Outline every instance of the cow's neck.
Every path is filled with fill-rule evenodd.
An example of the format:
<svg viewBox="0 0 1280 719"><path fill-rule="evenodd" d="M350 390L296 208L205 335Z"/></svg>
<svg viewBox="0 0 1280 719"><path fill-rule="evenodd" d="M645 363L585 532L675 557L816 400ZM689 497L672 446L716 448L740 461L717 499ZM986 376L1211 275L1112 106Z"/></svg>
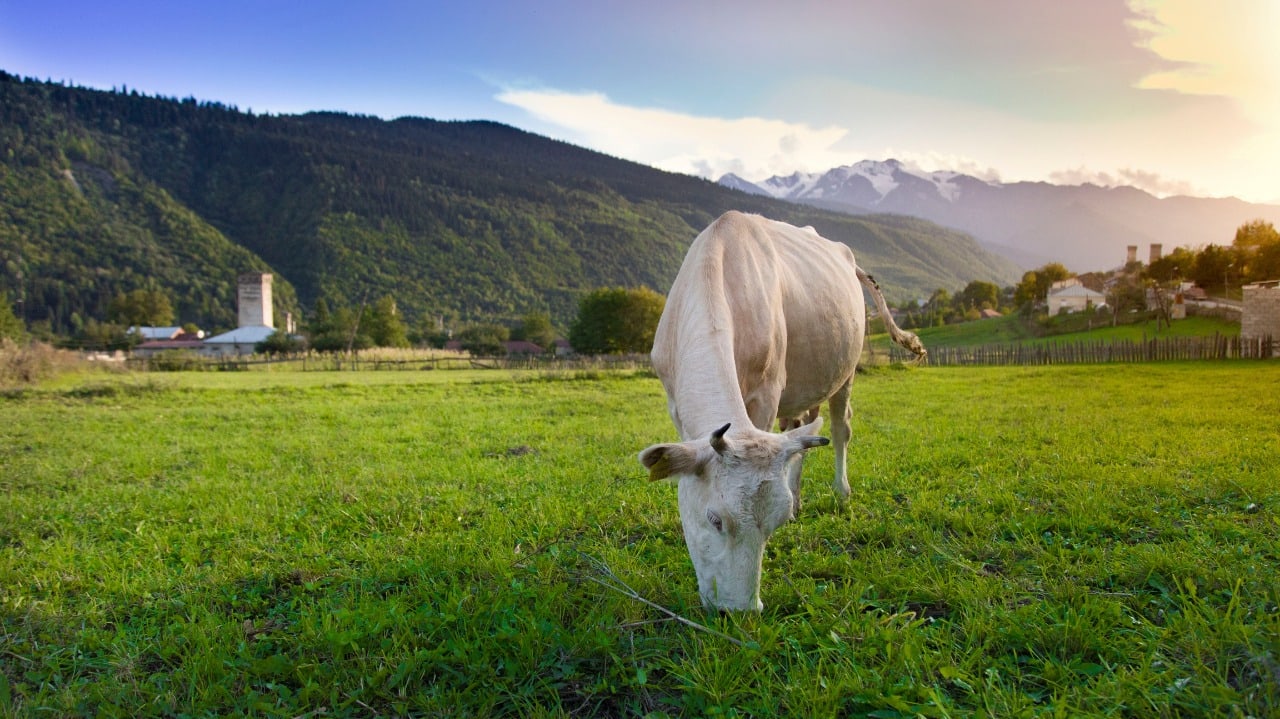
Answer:
<svg viewBox="0 0 1280 719"><path fill-rule="evenodd" d="M751 425L739 384L733 349L733 333L727 326L718 326L706 317L693 321L702 326L690 334L698 340L681 343L677 365L680 368L673 394L679 429L683 439L688 440L706 436L728 422L736 429L745 429Z"/></svg>

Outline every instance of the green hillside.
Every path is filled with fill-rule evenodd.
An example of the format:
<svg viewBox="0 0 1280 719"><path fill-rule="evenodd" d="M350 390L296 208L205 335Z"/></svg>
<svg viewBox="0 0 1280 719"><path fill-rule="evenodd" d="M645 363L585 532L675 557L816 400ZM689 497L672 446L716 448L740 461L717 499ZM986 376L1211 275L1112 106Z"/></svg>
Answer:
<svg viewBox="0 0 1280 719"><path fill-rule="evenodd" d="M558 324L568 324L581 292L598 286L643 285L665 293L693 236L729 208L749 211L817 229L828 238L848 243L892 299L923 296L939 287L958 288L976 278L1007 284L1018 276L1014 265L981 249L971 237L919 220L895 216L849 216L739 193L698 178L667 173L490 122L442 122L408 117L393 121L330 113L260 117L219 104L88 90L0 75L0 289L26 299L21 310L28 321L47 319L62 332L88 317L100 318L111 295L140 287L162 287L174 297L180 320L221 326L233 321L234 277L255 269L276 273L277 311L309 309L318 297L347 306L391 294L408 318L505 319L547 310Z"/></svg>

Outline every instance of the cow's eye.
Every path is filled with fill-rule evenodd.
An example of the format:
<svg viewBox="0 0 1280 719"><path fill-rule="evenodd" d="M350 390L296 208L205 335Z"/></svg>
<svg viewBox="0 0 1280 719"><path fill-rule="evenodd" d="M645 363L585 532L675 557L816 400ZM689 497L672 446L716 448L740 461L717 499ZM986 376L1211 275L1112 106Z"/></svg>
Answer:
<svg viewBox="0 0 1280 719"><path fill-rule="evenodd" d="M723 532L723 523L722 519L715 511L708 509L706 514L709 522L715 529L718 532Z"/></svg>

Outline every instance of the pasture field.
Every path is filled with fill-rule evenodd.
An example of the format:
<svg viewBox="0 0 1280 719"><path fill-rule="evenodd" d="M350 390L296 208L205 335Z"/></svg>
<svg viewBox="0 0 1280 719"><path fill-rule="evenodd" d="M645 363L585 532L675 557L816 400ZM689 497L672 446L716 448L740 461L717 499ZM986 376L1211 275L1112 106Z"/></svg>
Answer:
<svg viewBox="0 0 1280 719"><path fill-rule="evenodd" d="M1016 314L1003 317L977 320L936 327L927 327L914 330L927 347L964 347L977 345L1022 343L1036 345L1054 342L1063 343L1082 341L1142 341L1156 338L1179 337L1203 337L1218 334L1229 337L1239 336L1240 323L1213 317L1191 316L1168 325L1151 320L1113 327L1104 323L1097 324L1092 330L1049 335L1040 337ZM887 335L877 335L877 349L887 341Z"/></svg>
<svg viewBox="0 0 1280 719"><path fill-rule="evenodd" d="M777 532L766 549L761 615L703 612L681 533L674 486L649 483L635 455L648 444L675 439L659 382L643 373L522 374L505 372L219 373L100 376L0 394L0 716L468 716L1263 717L1280 715L1280 366L1271 361L1092 366L875 369L855 381L850 502L838 505L830 491L831 450L813 449L806 464L803 514Z"/></svg>

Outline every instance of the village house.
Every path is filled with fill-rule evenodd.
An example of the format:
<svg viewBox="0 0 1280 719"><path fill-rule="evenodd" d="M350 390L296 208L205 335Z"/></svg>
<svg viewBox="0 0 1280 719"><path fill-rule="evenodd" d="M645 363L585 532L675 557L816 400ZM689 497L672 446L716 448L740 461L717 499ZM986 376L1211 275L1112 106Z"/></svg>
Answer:
<svg viewBox="0 0 1280 719"><path fill-rule="evenodd" d="M181 326L159 327L133 326L128 329L130 334L134 334L138 336L145 342L171 340L177 339L179 335L183 334L183 330Z"/></svg>
<svg viewBox="0 0 1280 719"><path fill-rule="evenodd" d="M171 334L160 333L163 338L146 340L133 348L132 352L136 357L145 358L153 357L164 352L181 351L200 352L204 343L203 330L191 333L184 332L179 328L179 332ZM137 333L145 338L149 334L144 330L166 330L171 328L154 328L140 327L131 329L141 330Z"/></svg>
<svg viewBox="0 0 1280 719"><path fill-rule="evenodd" d="M1055 315L1061 312L1077 312L1107 304L1106 297L1103 293L1090 289L1082 284L1075 278L1069 279L1054 283L1054 288L1050 289L1047 296L1048 310L1049 315Z"/></svg>

